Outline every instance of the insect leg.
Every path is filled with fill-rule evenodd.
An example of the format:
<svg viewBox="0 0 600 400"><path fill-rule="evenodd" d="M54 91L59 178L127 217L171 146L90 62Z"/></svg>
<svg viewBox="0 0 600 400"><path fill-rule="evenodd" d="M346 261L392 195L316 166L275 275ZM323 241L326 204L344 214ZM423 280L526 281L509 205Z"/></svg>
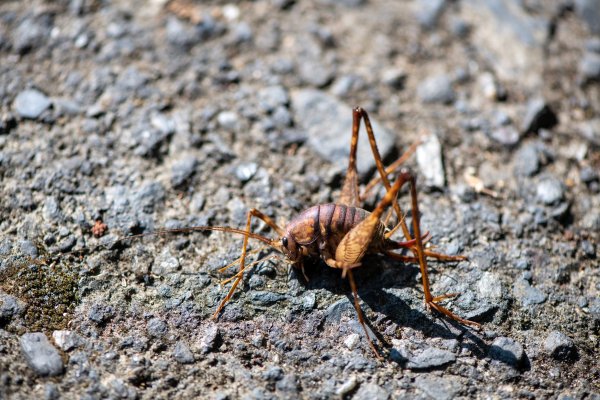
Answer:
<svg viewBox="0 0 600 400"><path fill-rule="evenodd" d="M221 302L212 317L213 319L217 319L225 304L230 300L239 284L243 278L243 274L245 267L245 257L246 259L248 240L251 233L250 229L253 216L263 221L272 228L280 235L283 237L284 231L267 216L258 210L253 208L247 212L247 220L240 260L240 269L227 295Z"/></svg>
<svg viewBox="0 0 600 400"><path fill-rule="evenodd" d="M358 317L359 322L361 325L365 333L365 335L370 346L373 350L375 354L378 358L382 358L381 357L374 344L370 336L369 330L368 330L364 319L362 310L359 303L357 288L353 275L352 271L348 269L348 273L347 273L353 295L354 301L354 306L356 310Z"/></svg>
<svg viewBox="0 0 600 400"><path fill-rule="evenodd" d="M423 241L420 232L420 224L416 185L414 176L409 171L405 170L401 172L401 177L410 183L410 188L412 212L412 223L416 241L415 247L420 267L425 298L425 302L428 308L433 309L462 324L479 328L481 324L461 318L437 303L440 301L447 298L456 296L456 294L449 294L435 297L431 294L428 273L426 255L423 246Z"/></svg>

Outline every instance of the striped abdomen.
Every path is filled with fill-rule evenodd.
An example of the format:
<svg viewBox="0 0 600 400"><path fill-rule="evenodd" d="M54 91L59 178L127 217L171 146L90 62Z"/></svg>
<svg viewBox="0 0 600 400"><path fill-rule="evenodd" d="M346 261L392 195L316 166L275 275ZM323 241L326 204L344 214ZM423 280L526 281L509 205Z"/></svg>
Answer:
<svg viewBox="0 0 600 400"><path fill-rule="evenodd" d="M291 220L286 230L291 234L298 245L303 246L308 246L314 243L325 243L334 248L348 232L371 213L361 208L348 206L340 204L331 203L314 206L306 210ZM382 235L385 229L382 222L379 230L377 234ZM377 242L382 237L374 238L373 242ZM335 248L331 249L335 252Z"/></svg>

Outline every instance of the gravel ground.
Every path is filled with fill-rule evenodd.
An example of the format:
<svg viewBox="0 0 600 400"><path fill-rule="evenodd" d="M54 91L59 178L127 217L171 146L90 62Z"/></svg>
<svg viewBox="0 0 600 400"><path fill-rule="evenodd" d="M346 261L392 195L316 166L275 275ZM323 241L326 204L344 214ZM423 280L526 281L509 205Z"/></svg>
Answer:
<svg viewBox="0 0 600 400"><path fill-rule="evenodd" d="M0 3L0 398L161 398L266 399L525 398L600 399L600 284L598 244L600 228L600 6L599 0L529 1L262 0L233 3L218 1L32 0ZM307 268L309 282L279 259L262 261L253 268L217 322L209 318L226 292L219 269L240 255L241 237L213 231L114 242L120 236L195 225L244 226L247 210L254 207L283 222L307 207L338 198L347 159L352 107L359 104L370 112L385 159L391 162L413 143L423 141L407 165L418 175L422 225L440 251L469 256L469 262L430 264L433 294L460 292L447 306L456 313L483 323L478 333L425 310L418 266L370 257L356 273L363 308L385 354L381 361L371 352L352 306L348 284L339 273L317 263ZM359 152L360 174L365 183L374 170L367 146ZM263 224L255 224L256 231L271 235Z"/></svg>

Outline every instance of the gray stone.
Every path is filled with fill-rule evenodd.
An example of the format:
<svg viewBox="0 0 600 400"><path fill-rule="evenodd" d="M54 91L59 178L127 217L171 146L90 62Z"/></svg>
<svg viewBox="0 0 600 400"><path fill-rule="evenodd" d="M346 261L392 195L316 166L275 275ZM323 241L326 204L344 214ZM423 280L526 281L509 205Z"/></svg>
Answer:
<svg viewBox="0 0 600 400"><path fill-rule="evenodd" d="M600 118L594 118L579 124L579 128L578 131L580 135L591 143L597 146L600 146Z"/></svg>
<svg viewBox="0 0 600 400"><path fill-rule="evenodd" d="M47 383L44 388L44 398L47 400L56 400L60 399L60 393L55 383Z"/></svg>
<svg viewBox="0 0 600 400"><path fill-rule="evenodd" d="M361 384L359 388L351 399L355 400L387 400L390 396L389 392L380 386L374 383L364 383L366 384Z"/></svg>
<svg viewBox="0 0 600 400"><path fill-rule="evenodd" d="M239 126L239 117L236 112L230 111L221 111L217 116L217 120L220 126L228 131L233 132L237 130Z"/></svg>
<svg viewBox="0 0 600 400"><path fill-rule="evenodd" d="M148 321L147 326L147 331L150 336L156 338L162 338L167 334L168 330L168 325L162 320L158 318L153 318Z"/></svg>
<svg viewBox="0 0 600 400"><path fill-rule="evenodd" d="M91 308L88 314L88 318L93 321L100 324L104 323L111 319L114 315L114 311L112 307L106 304L96 303Z"/></svg>
<svg viewBox="0 0 600 400"><path fill-rule="evenodd" d="M328 306L325 312L325 316L328 323L333 324L340 323L343 313L347 312L353 309L353 304L349 300L344 298L339 300Z"/></svg>
<svg viewBox="0 0 600 400"><path fill-rule="evenodd" d="M38 250L35 244L32 242L28 240L21 240L19 243L19 249L22 254L28 256L32 258L36 258L38 255Z"/></svg>
<svg viewBox="0 0 600 400"><path fill-rule="evenodd" d="M263 305L271 305L279 302L286 299L285 295L273 292L265 291L253 291L250 296L252 302L256 304Z"/></svg>
<svg viewBox="0 0 600 400"><path fill-rule="evenodd" d="M505 146L513 146L517 144L520 140L521 136L517 129L511 125L506 125L493 128L491 130L489 133L490 138L499 143Z"/></svg>
<svg viewBox="0 0 600 400"><path fill-rule="evenodd" d="M244 183L250 180L256 173L258 169L258 165L254 162L246 162L237 165L234 170L234 173L237 179Z"/></svg>
<svg viewBox="0 0 600 400"><path fill-rule="evenodd" d="M68 330L57 330L52 333L53 339L57 346L64 351L69 351L81 346L85 344L85 340L80 336L76 333Z"/></svg>
<svg viewBox="0 0 600 400"><path fill-rule="evenodd" d="M587 52L584 55L580 62L579 67L579 72L581 76L581 79L584 83L592 81L596 81L600 80L600 54Z"/></svg>
<svg viewBox="0 0 600 400"><path fill-rule="evenodd" d="M596 34L600 34L600 0L575 0L575 9L577 14L581 19L585 21L591 33Z"/></svg>
<svg viewBox="0 0 600 400"><path fill-rule="evenodd" d="M415 5L416 9L416 18L419 23L423 28L430 29L435 28L439 19L443 12L446 5L446 0L418 0Z"/></svg>
<svg viewBox="0 0 600 400"><path fill-rule="evenodd" d="M299 64L299 76L306 85L315 87L316 88L321 88L329 84L334 79L334 69L328 65L316 60L307 59Z"/></svg>
<svg viewBox="0 0 600 400"><path fill-rule="evenodd" d="M194 356L188 345L182 341L178 341L175 346L173 353L175 360L181 364L192 364L195 360Z"/></svg>
<svg viewBox="0 0 600 400"><path fill-rule="evenodd" d="M158 275L164 276L175 272L179 270L180 264L178 258L172 255L169 248L165 248L156 258L154 263L152 267L152 272Z"/></svg>
<svg viewBox="0 0 600 400"><path fill-rule="evenodd" d="M563 333L558 331L553 331L549 333L544 342L544 347L545 351L555 359L560 360L572 360L576 355L577 351L572 339L567 336Z"/></svg>
<svg viewBox="0 0 600 400"><path fill-rule="evenodd" d="M519 0L492 0L486 1L466 0L461 16L473 27L473 32L470 38L477 51L485 57L488 63L494 67L496 75L501 81L509 81L518 82L520 86L532 90L539 88L543 84L544 54L544 47L548 35L550 21L535 14L529 13Z"/></svg>
<svg viewBox="0 0 600 400"><path fill-rule="evenodd" d="M57 349L53 346L45 335L39 331L35 333L27 333L21 336L19 340L22 353L28 365L40 376L55 376L63 373L64 367L62 359Z"/></svg>
<svg viewBox="0 0 600 400"><path fill-rule="evenodd" d="M23 313L26 307L25 303L13 296L0 292L0 324L10 321L13 317L17 316Z"/></svg>
<svg viewBox="0 0 600 400"><path fill-rule="evenodd" d="M440 367L447 364L452 363L456 360L456 356L452 352L432 347L428 347L422 352L415 356L410 356L406 367L413 370L420 370Z"/></svg>
<svg viewBox="0 0 600 400"><path fill-rule="evenodd" d="M341 168L347 168L352 128L352 108L321 91L312 89L305 89L292 92L292 108L295 115L295 121L308 135L308 144L315 152L325 159L336 164ZM375 163L365 131L363 122L357 152L357 168L360 175L364 174L374 167ZM375 121L371 120L380 153L384 159L391 152L394 142L394 136Z"/></svg>
<svg viewBox="0 0 600 400"><path fill-rule="evenodd" d="M540 168L540 159L539 152L535 145L528 143L522 146L516 153L514 157L514 163L513 170L515 175L522 176L531 176L538 172Z"/></svg>
<svg viewBox="0 0 600 400"><path fill-rule="evenodd" d="M499 277L496 273L488 272L484 272L476 285L481 296L492 301L498 301L502 299L504 292L503 284Z"/></svg>
<svg viewBox="0 0 600 400"><path fill-rule="evenodd" d="M219 330L217 325L211 324L205 329L204 334L200 342L200 349L203 354L206 354L214 350L219 340Z"/></svg>
<svg viewBox="0 0 600 400"><path fill-rule="evenodd" d="M514 367L519 367L523 360L525 354L522 346L519 342L507 337L498 337L493 342L489 350L489 357L493 359L504 363Z"/></svg>
<svg viewBox="0 0 600 400"><path fill-rule="evenodd" d="M461 383L455 378L437 377L433 377L426 375L418 375L415 380L415 386L433 399L440 400L449 400L455 397L461 389Z"/></svg>
<svg viewBox="0 0 600 400"><path fill-rule="evenodd" d="M455 94L452 85L452 81L448 75L444 74L440 75L429 77L419 84L417 91L418 98L424 103L438 103L447 104L453 102L455 98Z"/></svg>
<svg viewBox="0 0 600 400"><path fill-rule="evenodd" d="M441 189L445 186L445 176L442 155L442 151L441 144L436 134L432 134L425 138L417 148L416 152L416 156L419 169L424 178L424 183L427 187Z"/></svg>
<svg viewBox="0 0 600 400"><path fill-rule="evenodd" d="M38 118L43 112L51 106L52 102L45 94L35 89L28 89L19 93L14 100L13 107L16 113L23 118L34 119Z"/></svg>
<svg viewBox="0 0 600 400"><path fill-rule="evenodd" d="M272 366L262 373L262 379L266 381L273 382L278 381L282 379L284 375L284 372L282 368L278 366Z"/></svg>
<svg viewBox="0 0 600 400"><path fill-rule="evenodd" d="M195 172L198 165L198 159L193 156L188 156L174 163L171 169L171 179L170 179L172 187L176 188L180 186L186 182Z"/></svg>
<svg viewBox="0 0 600 400"><path fill-rule="evenodd" d="M260 108L267 112L271 112L280 106L286 106L289 102L289 97L287 92L284 87L278 85L265 88L258 91L257 95Z"/></svg>
<svg viewBox="0 0 600 400"><path fill-rule="evenodd" d="M558 121L556 115L543 98L533 98L528 103L526 112L522 122L522 133L537 132L542 128L552 128Z"/></svg>
<svg viewBox="0 0 600 400"><path fill-rule="evenodd" d="M52 19L48 12L37 17L28 17L24 19L14 31L12 35L13 39L13 48L20 54L24 54L45 44L52 28Z"/></svg>
<svg viewBox="0 0 600 400"><path fill-rule="evenodd" d="M513 288L513 295L520 301L523 306L528 306L540 304L545 302L547 297L546 294L539 289L532 286L527 280L523 279L519 279L514 283Z"/></svg>
<svg viewBox="0 0 600 400"><path fill-rule="evenodd" d="M536 196L538 200L547 205L558 204L564 197L564 187L561 181L555 178L545 178L540 181L537 186L536 191Z"/></svg>

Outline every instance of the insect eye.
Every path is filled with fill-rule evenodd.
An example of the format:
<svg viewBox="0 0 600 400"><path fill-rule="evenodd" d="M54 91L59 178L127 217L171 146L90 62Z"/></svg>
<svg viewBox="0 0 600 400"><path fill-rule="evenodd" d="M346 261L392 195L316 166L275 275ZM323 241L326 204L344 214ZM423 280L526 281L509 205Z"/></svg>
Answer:
<svg viewBox="0 0 600 400"><path fill-rule="evenodd" d="M288 240L287 237L283 237L282 240L282 242L283 246L287 248L288 244Z"/></svg>

